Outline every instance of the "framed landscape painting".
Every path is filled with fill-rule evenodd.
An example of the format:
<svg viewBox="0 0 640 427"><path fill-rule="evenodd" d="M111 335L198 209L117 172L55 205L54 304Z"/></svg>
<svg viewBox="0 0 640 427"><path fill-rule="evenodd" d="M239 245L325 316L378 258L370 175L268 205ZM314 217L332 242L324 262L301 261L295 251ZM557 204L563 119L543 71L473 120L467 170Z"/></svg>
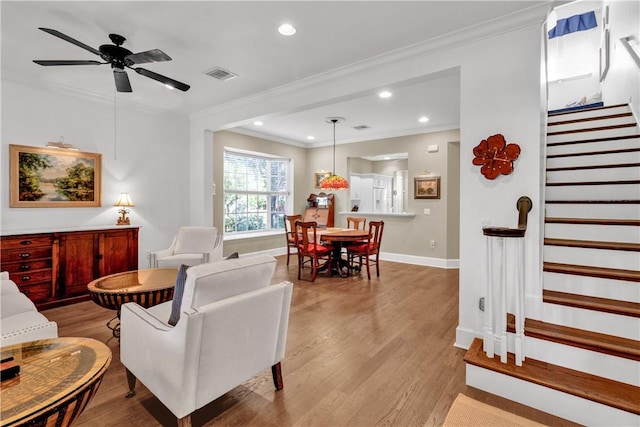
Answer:
<svg viewBox="0 0 640 427"><path fill-rule="evenodd" d="M46 208L57 207L101 207L101 154L50 148L15 145L9 145L10 153L10 208L28 207Z"/></svg>
<svg viewBox="0 0 640 427"><path fill-rule="evenodd" d="M328 177L331 176L331 172L321 172L319 173L315 173L314 176L314 184L315 188L319 189L320 187L320 183L323 179Z"/></svg>
<svg viewBox="0 0 640 427"><path fill-rule="evenodd" d="M418 177L414 178L414 199L440 199L440 176L436 177Z"/></svg>

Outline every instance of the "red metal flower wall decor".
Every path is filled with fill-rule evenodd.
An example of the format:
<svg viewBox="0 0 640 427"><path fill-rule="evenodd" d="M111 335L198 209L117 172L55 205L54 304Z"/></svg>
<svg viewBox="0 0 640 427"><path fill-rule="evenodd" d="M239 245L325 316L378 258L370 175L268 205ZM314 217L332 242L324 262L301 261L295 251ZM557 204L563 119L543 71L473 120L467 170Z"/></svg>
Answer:
<svg viewBox="0 0 640 427"><path fill-rule="evenodd" d="M509 175L513 170L513 161L517 159L521 151L520 147L514 143L507 144L503 134L496 134L480 142L473 150L474 156L473 165L481 165L481 173L487 179L493 180L500 174Z"/></svg>

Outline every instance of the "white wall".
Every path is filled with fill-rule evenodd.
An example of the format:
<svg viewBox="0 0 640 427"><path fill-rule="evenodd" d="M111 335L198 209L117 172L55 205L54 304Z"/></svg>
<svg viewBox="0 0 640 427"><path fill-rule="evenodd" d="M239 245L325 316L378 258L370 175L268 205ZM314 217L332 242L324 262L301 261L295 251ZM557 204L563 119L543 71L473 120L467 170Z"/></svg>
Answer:
<svg viewBox="0 0 640 427"><path fill-rule="evenodd" d="M114 142L114 102L98 102L2 80L2 105L0 197L0 226L3 234L14 230L55 229L63 227L115 225L118 214L113 204L120 192L129 192L136 206L131 209L130 218L133 225L141 226L139 237L139 266L146 269L145 251L162 249L168 246L178 226L189 221L188 139L189 131L187 119L141 111L117 105L117 138ZM8 158L9 144L44 147L47 142L57 140L60 136L83 151L102 154L102 208L9 208L9 187Z"/></svg>
<svg viewBox="0 0 640 427"><path fill-rule="evenodd" d="M605 104L631 103L636 119L640 121L640 71L633 62L631 58L619 41L621 37L633 36L631 43L636 53L640 55L640 27L638 23L640 18L640 1L607 1L603 4L609 7L610 31L610 69L605 79L602 83L603 93L603 100Z"/></svg>

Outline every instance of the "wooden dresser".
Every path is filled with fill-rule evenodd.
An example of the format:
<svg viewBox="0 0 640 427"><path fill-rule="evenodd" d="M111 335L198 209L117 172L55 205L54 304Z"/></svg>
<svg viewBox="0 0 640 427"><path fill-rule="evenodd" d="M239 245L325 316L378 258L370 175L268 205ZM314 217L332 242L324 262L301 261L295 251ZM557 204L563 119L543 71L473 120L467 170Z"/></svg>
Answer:
<svg viewBox="0 0 640 427"><path fill-rule="evenodd" d="M96 278L115 273L138 269L138 227L119 227L117 228L101 228L72 231L60 231L4 235L0 237L0 270L8 272L10 277L27 296L41 309L57 306L89 299L87 284Z"/></svg>

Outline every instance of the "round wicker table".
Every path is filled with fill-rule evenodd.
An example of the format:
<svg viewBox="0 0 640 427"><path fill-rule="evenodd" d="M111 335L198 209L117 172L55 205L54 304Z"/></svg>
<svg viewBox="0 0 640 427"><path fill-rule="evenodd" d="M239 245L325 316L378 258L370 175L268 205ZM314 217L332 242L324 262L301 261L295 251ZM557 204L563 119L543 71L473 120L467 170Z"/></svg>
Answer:
<svg viewBox="0 0 640 427"><path fill-rule="evenodd" d="M1 412L1 425L5 427L22 426L56 426L65 427L71 425L77 418L97 391L112 358L111 350L104 343L88 338L61 337L61 338L33 341L0 348L2 360L12 356L20 368L20 373L15 377L2 381L0 388Z"/></svg>
<svg viewBox="0 0 640 427"><path fill-rule="evenodd" d="M107 327L112 330L114 336L119 338L119 319L121 305L127 302L134 302L146 308L171 300L173 296L175 282L178 270L174 268L165 268L163 269L145 269L113 274L96 279L88 284L88 290L94 302L103 307L117 311L116 316L107 323Z"/></svg>

